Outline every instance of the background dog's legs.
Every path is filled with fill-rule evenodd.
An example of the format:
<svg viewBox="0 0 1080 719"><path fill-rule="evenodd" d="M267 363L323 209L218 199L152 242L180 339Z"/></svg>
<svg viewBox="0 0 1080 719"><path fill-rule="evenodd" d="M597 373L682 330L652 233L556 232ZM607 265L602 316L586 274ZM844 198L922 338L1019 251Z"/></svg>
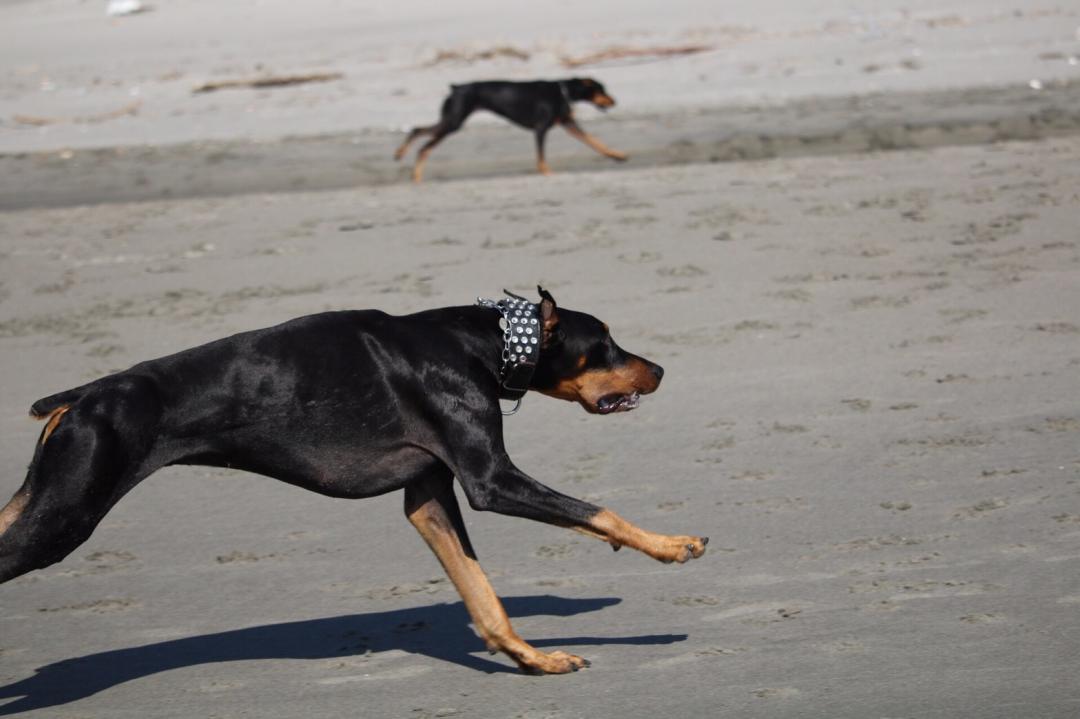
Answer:
<svg viewBox="0 0 1080 719"><path fill-rule="evenodd" d="M435 146L447 136L458 130L475 108L472 100L467 94L456 88L443 103L439 122L435 125L425 128L418 128L412 132L418 136L422 134L432 135L432 139L422 146L418 154L416 163L413 170L413 181L417 183L422 182L424 164ZM414 135L411 133L405 144L398 150L403 154Z"/></svg>
<svg viewBox="0 0 1080 719"><path fill-rule="evenodd" d="M618 161L626 161L628 156L621 152L609 148L600 141L581 129L573 119L569 119L562 122L563 127L570 135L584 143L597 152L605 156Z"/></svg>
<svg viewBox="0 0 1080 719"><path fill-rule="evenodd" d="M551 175L551 170L545 159L544 145L547 132L550 128L550 124L536 129L535 134L537 153L537 168L540 173L544 175Z"/></svg>
<svg viewBox="0 0 1080 719"><path fill-rule="evenodd" d="M454 130L445 130L441 127L434 132L434 137L422 146L418 154L416 164L414 165L412 178L414 183L420 183L423 178L423 169L428 157L431 153L436 145Z"/></svg>
<svg viewBox="0 0 1080 719"><path fill-rule="evenodd" d="M572 529L607 542L617 549L628 546L663 562L684 562L703 555L709 538L684 535L662 535L639 528L613 512L552 490L514 467L508 459L487 478L460 477L461 482L472 508L527 518Z"/></svg>
<svg viewBox="0 0 1080 719"><path fill-rule="evenodd" d="M407 137L399 147L395 150L394 159L399 160L406 154L411 143L418 137L432 134L439 126L439 124L422 127L416 127L411 130Z"/></svg>
<svg viewBox="0 0 1080 719"><path fill-rule="evenodd" d="M588 665L584 659L561 651L546 654L529 645L516 634L503 607L478 562L466 532L457 501L453 491L452 476L448 470L441 470L415 480L405 488L405 513L435 554L462 597L478 633L491 651L502 651L511 657L524 671L536 673L567 673Z"/></svg>

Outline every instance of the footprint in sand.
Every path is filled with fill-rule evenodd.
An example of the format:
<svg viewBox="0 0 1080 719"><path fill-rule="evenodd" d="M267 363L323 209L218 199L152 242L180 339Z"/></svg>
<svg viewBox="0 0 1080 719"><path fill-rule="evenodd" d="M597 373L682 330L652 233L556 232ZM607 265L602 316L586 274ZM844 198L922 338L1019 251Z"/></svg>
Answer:
<svg viewBox="0 0 1080 719"><path fill-rule="evenodd" d="M929 599L979 595L1000 589L998 586L983 582L972 582L961 580L916 580L906 581L884 580L873 580L853 584L848 587L849 593L857 594L864 593L889 592L889 602L898 602L916 599Z"/></svg>
<svg viewBox="0 0 1080 719"><path fill-rule="evenodd" d="M763 626L792 619L801 614L803 602L793 601L783 602L758 602L734 606L717 613L710 614L701 618L705 621L725 621L731 619L737 619L743 623Z"/></svg>
<svg viewBox="0 0 1080 719"><path fill-rule="evenodd" d="M561 560L573 557L576 551L576 543L563 544L543 545L536 549L533 554L540 558Z"/></svg>
<svg viewBox="0 0 1080 719"><path fill-rule="evenodd" d="M863 653L865 649L864 645L859 641L851 639L838 639L817 645L820 650L829 654L852 654Z"/></svg>
<svg viewBox="0 0 1080 719"><path fill-rule="evenodd" d="M245 682L237 680L225 680L219 679L203 683L198 687L198 691L205 693L217 693L229 691L242 688L246 686Z"/></svg>
<svg viewBox="0 0 1080 719"><path fill-rule="evenodd" d="M125 598L107 598L57 607L40 608L36 611L44 613L67 612L79 614L84 613L93 613L97 614L124 611L141 605L137 600Z"/></svg>
<svg viewBox="0 0 1080 719"><path fill-rule="evenodd" d="M723 648L717 647L710 648L650 661L642 665L643 668L654 669L660 669L699 662L704 658L733 656L741 652L748 651L746 647Z"/></svg>
<svg viewBox="0 0 1080 719"><path fill-rule="evenodd" d="M770 687L757 689L751 692L754 696L765 699L789 699L797 696L801 693L797 688L791 687Z"/></svg>
<svg viewBox="0 0 1080 719"><path fill-rule="evenodd" d="M997 497L982 500L971 506L962 508L953 513L952 517L961 519L968 518L978 518L986 515L991 512L1007 507L1010 503L1005 499Z"/></svg>
<svg viewBox="0 0 1080 719"><path fill-rule="evenodd" d="M1005 617L999 614L993 613L971 613L959 617L960 621L970 624L999 624L1006 621Z"/></svg>

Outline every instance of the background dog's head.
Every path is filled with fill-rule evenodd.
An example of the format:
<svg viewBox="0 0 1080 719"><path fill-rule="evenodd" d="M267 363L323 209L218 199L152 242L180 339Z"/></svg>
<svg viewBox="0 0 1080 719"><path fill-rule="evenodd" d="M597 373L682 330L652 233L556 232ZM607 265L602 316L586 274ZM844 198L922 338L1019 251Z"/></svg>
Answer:
<svg viewBox="0 0 1080 719"><path fill-rule="evenodd" d="M573 100L588 101L603 111L616 105L616 100L609 95L603 85L598 81L592 78L574 78L565 82L568 93Z"/></svg>

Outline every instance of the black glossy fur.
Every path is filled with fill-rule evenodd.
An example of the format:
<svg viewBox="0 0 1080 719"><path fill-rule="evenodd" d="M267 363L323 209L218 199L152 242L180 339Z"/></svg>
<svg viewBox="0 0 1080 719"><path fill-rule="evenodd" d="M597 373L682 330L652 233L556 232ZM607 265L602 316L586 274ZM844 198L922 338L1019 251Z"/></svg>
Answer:
<svg viewBox="0 0 1080 719"><path fill-rule="evenodd" d="M547 132L556 124L562 125L571 135L584 142L601 154L618 161L627 159L624 154L606 147L579 128L573 117L572 102L587 101L604 110L616 104L601 83L591 78L571 78L560 81L485 81L451 86L451 93L443 102L439 121L433 125L413 128L395 154L395 159L401 160L412 141L421 136L432 137L420 150L414 174L414 181L422 179L423 164L433 148L446 137L460 129L469 115L478 110L486 110L501 116L534 133L539 171L545 174L550 172L544 158L544 145Z"/></svg>
<svg viewBox="0 0 1080 719"><path fill-rule="evenodd" d="M255 472L333 497L364 498L427 483L446 487L456 477L472 507L570 527L583 527L601 509L548 488L514 467L503 444L499 378L502 338L496 309L463 305L396 317L375 310L322 313L230 337L147 362L35 402L31 414L50 420L37 446L24 484L0 518L0 583L61 560L87 539L108 510L137 484L158 469L170 465L226 466ZM628 395L655 391L663 369L618 348L599 319L557 307L546 291L543 295L544 343L531 389L580 402L589 412L613 411Z"/></svg>

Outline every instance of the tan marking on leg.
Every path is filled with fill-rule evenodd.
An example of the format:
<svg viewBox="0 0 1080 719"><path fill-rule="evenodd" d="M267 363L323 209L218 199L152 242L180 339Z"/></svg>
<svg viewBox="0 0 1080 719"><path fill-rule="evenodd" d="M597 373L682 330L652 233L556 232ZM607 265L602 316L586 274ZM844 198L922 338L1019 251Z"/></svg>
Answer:
<svg viewBox="0 0 1080 719"><path fill-rule="evenodd" d="M418 184L422 182L424 165L431 151L430 149L419 152L413 171L412 178L413 182Z"/></svg>
<svg viewBox="0 0 1080 719"><path fill-rule="evenodd" d="M609 542L615 548L625 545L642 552L660 561L681 563L703 555L708 539L694 536L671 536L658 534L639 528L608 509L603 509L589 519L588 525L578 530Z"/></svg>
<svg viewBox="0 0 1080 719"><path fill-rule="evenodd" d="M61 419L70 409L70 405L64 405L54 410L47 415L47 423L43 431L40 444L44 445L59 423Z"/></svg>
<svg viewBox="0 0 1080 719"><path fill-rule="evenodd" d="M436 133L434 137L422 146L418 154L416 163L413 170L413 179L414 183L420 183L423 178L423 169L428 157L434 149L448 134L438 134Z"/></svg>
<svg viewBox="0 0 1080 719"><path fill-rule="evenodd" d="M434 552L462 598L478 633L490 651L501 651L510 656L525 672L558 674L571 672L588 665L584 659L561 651L546 654L527 644L513 629L502 605L477 561L466 553L450 519L436 499L431 499L408 514L408 518Z"/></svg>
<svg viewBox="0 0 1080 719"><path fill-rule="evenodd" d="M410 145L414 138L413 137L409 137L396 149L393 156L395 161L400 161L404 156L407 152Z"/></svg>
<svg viewBox="0 0 1080 719"><path fill-rule="evenodd" d="M537 153L537 168L539 173L546 176L551 175L552 173L551 169L546 160L542 144L542 140L538 140Z"/></svg>
<svg viewBox="0 0 1080 719"><path fill-rule="evenodd" d="M16 493L3 509L0 509L0 535L2 535L19 517L29 501L29 492L23 488Z"/></svg>
<svg viewBox="0 0 1080 719"><path fill-rule="evenodd" d="M582 130L575 124L564 123L563 127L570 135L581 141L600 154L615 160L622 161L628 159L626 154L609 148L600 141Z"/></svg>
<svg viewBox="0 0 1080 719"><path fill-rule="evenodd" d="M614 541L604 534L586 527L578 526L572 526L569 528L584 535L607 542L612 545L612 546L616 551L622 547L622 545Z"/></svg>

